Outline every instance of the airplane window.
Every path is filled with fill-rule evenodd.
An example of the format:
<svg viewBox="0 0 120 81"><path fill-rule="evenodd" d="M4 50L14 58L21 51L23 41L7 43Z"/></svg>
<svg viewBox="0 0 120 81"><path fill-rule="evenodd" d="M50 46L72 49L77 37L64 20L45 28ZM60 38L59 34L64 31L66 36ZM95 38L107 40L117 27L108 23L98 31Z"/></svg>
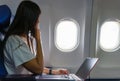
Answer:
<svg viewBox="0 0 120 81"><path fill-rule="evenodd" d="M109 21L105 22L101 27L100 34L100 45L101 49L103 49L105 51L110 52L114 51L119 47L120 43L120 23L117 21Z"/></svg>
<svg viewBox="0 0 120 81"><path fill-rule="evenodd" d="M78 44L79 40L78 42L79 36L79 26L77 22L75 20L71 19L63 19L59 21L56 26L55 33L55 44L56 46L60 51L67 52L73 51L76 47L77 49Z"/></svg>

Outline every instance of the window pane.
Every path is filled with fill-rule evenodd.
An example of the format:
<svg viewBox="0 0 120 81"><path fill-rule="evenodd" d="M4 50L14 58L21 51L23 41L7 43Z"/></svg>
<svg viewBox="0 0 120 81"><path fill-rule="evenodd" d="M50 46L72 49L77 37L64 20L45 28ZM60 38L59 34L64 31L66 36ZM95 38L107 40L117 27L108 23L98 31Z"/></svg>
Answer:
<svg viewBox="0 0 120 81"><path fill-rule="evenodd" d="M101 48L105 50L106 51L112 51L116 49L116 47L117 49L120 43L120 39L119 41L120 37L120 24L118 22L114 21L110 21L105 23L104 23L101 28L100 35L100 44Z"/></svg>
<svg viewBox="0 0 120 81"><path fill-rule="evenodd" d="M74 22L71 20L63 20L59 22L56 28L55 40L57 48L62 51L67 51L65 52L71 51L75 48L78 43L78 25Z"/></svg>

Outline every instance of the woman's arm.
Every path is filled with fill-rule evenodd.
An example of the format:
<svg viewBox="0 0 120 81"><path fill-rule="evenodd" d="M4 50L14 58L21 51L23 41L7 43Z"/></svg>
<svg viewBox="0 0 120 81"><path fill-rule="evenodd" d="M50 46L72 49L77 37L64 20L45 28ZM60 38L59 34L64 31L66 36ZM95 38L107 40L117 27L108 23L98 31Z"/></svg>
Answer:
<svg viewBox="0 0 120 81"><path fill-rule="evenodd" d="M50 68L44 68L43 73L56 75L67 74L69 73L67 69L51 69L51 73L50 70Z"/></svg>
<svg viewBox="0 0 120 81"><path fill-rule="evenodd" d="M35 34L36 44L36 50L37 48L36 54L36 58L33 59L23 64L24 67L33 73L38 74L42 74L43 72L44 66L43 62L44 64L43 60L43 56L42 49L40 41L42 41L40 39L40 35L39 22L36 24L35 30Z"/></svg>
<svg viewBox="0 0 120 81"><path fill-rule="evenodd" d="M42 49L40 41L41 41L40 38L40 32L39 27L39 23L37 23L35 29L35 34L36 44L37 42L36 46L37 50L36 54L36 58L33 59L23 64L23 66L33 73L38 74L42 74L43 73L56 75L63 74L68 74L68 70L64 69L55 69L51 70L51 73L50 70L51 69L44 67L43 60L43 56Z"/></svg>

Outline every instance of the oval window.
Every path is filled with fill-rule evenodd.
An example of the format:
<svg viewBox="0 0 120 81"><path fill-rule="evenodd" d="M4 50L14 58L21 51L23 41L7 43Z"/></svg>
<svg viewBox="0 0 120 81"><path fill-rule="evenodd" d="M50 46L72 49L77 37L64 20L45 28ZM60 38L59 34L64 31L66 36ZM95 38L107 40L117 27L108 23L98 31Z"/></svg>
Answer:
<svg viewBox="0 0 120 81"><path fill-rule="evenodd" d="M58 49L64 52L68 52L73 51L76 47L77 49L78 44L79 40L78 42L79 36L79 26L77 22L75 20L71 19L63 19L59 21L56 26L55 31L55 44Z"/></svg>
<svg viewBox="0 0 120 81"><path fill-rule="evenodd" d="M109 21L105 22L101 27L100 32L100 47L104 50L110 52L115 50L119 47L120 43L120 23L116 21Z"/></svg>

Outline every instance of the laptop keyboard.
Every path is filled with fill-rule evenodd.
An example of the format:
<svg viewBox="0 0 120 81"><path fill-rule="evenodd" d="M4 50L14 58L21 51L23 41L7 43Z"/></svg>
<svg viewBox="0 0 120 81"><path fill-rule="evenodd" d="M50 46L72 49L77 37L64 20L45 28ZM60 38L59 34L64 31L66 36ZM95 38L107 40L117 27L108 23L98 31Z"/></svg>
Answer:
<svg viewBox="0 0 120 81"><path fill-rule="evenodd" d="M78 81L82 81L82 79L81 79L74 74L69 74L69 76L70 76L74 79Z"/></svg>
<svg viewBox="0 0 120 81"><path fill-rule="evenodd" d="M83 80L79 78L74 74L71 74L67 75L44 75L40 76L42 75L38 75L34 78L38 80L39 79L51 79L49 80L54 79L58 80L56 79L61 80L70 80L81 81Z"/></svg>

